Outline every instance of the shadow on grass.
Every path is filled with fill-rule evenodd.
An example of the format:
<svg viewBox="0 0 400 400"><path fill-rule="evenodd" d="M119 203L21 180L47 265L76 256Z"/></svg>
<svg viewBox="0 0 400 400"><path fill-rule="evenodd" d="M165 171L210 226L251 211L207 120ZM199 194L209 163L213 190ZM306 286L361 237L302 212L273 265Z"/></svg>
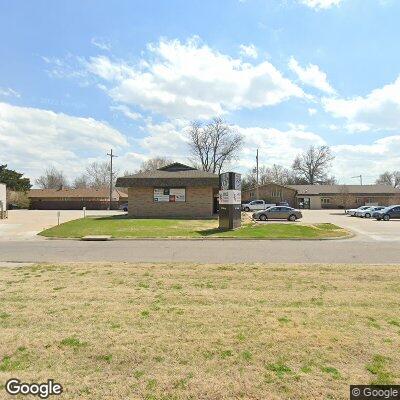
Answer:
<svg viewBox="0 0 400 400"><path fill-rule="evenodd" d="M219 233L227 232L229 231L228 229L212 228L211 229L199 230L195 232L202 236L208 236Z"/></svg>

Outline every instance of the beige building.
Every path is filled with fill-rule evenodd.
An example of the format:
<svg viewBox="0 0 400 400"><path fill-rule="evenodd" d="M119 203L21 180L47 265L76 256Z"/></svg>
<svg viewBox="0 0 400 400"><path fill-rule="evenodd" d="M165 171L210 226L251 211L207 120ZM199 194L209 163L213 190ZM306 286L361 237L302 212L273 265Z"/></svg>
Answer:
<svg viewBox="0 0 400 400"><path fill-rule="evenodd" d="M115 186L128 188L128 212L129 216L139 218L209 218L213 216L217 209L217 203L219 183L219 176L213 173L201 171L183 164L178 163L174 163L156 170L136 174L131 176L118 178Z"/></svg>
<svg viewBox="0 0 400 400"><path fill-rule="evenodd" d="M91 188L69 189L66 188L62 189L31 189L28 193L28 197L30 201L30 209L42 209L65 210L81 209L84 207L89 210L101 209L104 210L108 209L110 205L110 193L108 188L103 188L97 189ZM127 201L127 194L119 190L115 189L112 195L112 208L116 209L123 203Z"/></svg>
<svg viewBox="0 0 400 400"><path fill-rule="evenodd" d="M259 199L264 200L269 203L288 202L292 207L310 209L339 209L356 208L365 205L378 205L387 206L400 204L400 190L387 185L290 185L284 186L273 183L264 184L258 187ZM249 201L257 198L256 189L253 188L242 192L242 201Z"/></svg>

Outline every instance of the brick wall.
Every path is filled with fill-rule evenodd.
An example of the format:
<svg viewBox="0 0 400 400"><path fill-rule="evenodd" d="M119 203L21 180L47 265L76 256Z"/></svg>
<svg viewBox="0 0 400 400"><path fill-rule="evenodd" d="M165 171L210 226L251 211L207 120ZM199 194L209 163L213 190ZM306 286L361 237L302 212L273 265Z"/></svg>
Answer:
<svg viewBox="0 0 400 400"><path fill-rule="evenodd" d="M290 206L294 207L296 203L296 191L292 189L280 186L273 183L265 184L266 185L259 186L259 199L267 202L268 203L276 203L284 201L288 202ZM248 190L242 191L242 202L247 201L256 200L256 188Z"/></svg>
<svg viewBox="0 0 400 400"><path fill-rule="evenodd" d="M161 218L165 217L174 218L184 217L191 218L208 218L213 216L213 191L212 187L186 187L186 202L154 202L153 198L154 188L150 187L135 187L128 190L128 213L130 217L145 218Z"/></svg>
<svg viewBox="0 0 400 400"><path fill-rule="evenodd" d="M370 196L360 195L348 194L345 202L344 199L343 194L335 194L337 195L318 196L321 198L330 198L330 204L322 204L322 208L326 209L333 208L357 208L366 204L372 203L375 204L375 203L381 206L387 206L396 205L400 204L400 195L395 195L391 194L385 195L368 195Z"/></svg>

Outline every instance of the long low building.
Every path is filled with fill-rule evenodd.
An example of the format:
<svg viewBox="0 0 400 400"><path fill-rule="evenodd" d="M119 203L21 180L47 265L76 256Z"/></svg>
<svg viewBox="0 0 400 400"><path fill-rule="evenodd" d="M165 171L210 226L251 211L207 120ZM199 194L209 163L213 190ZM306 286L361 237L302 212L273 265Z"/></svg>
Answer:
<svg viewBox="0 0 400 400"><path fill-rule="evenodd" d="M82 209L84 207L89 210L105 210L109 208L110 204L110 193L108 188L104 188L96 189L92 188L70 189L63 188L65 189L31 189L28 193L28 197L30 201L30 208L35 209L66 210ZM122 204L127 201L127 194L119 190L115 189L112 195L112 208L117 209Z"/></svg>
<svg viewBox="0 0 400 400"><path fill-rule="evenodd" d="M219 182L219 176L209 172L202 171L192 167L179 163L174 163L152 171L148 171L117 179L116 187L121 187L128 188L128 214L133 217L138 218L208 218L213 216L217 209L217 205Z"/></svg>
<svg viewBox="0 0 400 400"><path fill-rule="evenodd" d="M288 202L292 207L308 209L340 209L355 208L364 205L378 205L387 206L400 204L400 189L385 185L288 185L284 186L273 183L260 185L258 189L258 198L264 200L269 203ZM257 195L257 190L254 188L242 191L242 201L248 201L256 199Z"/></svg>

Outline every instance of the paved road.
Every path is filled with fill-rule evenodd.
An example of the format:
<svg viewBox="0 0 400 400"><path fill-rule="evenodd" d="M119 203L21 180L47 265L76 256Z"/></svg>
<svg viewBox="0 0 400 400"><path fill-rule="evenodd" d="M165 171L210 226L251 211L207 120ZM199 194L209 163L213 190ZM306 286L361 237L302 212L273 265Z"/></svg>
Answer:
<svg viewBox="0 0 400 400"><path fill-rule="evenodd" d="M49 240L36 236L37 232L56 223L57 211L30 211L22 210L11 212L9 220L0 221L0 262L28 262L111 261L152 262L184 261L195 262L273 262L302 263L306 262L329 263L400 263L400 221L383 222L347 217L342 212L326 210L316 211L304 210L303 223L331 222L349 229L356 233L356 237L347 240L331 241L274 241L240 240L148 241L144 240L136 241L86 242L62 240ZM82 211L61 211L62 222L81 217ZM94 211L98 214L103 212Z"/></svg>
<svg viewBox="0 0 400 400"><path fill-rule="evenodd" d="M36 241L0 241L0 262L87 262L91 261L112 262L184 262L218 263L231 262L266 262L289 263L400 263L400 243L386 241L373 243L368 240L358 240L351 239L336 241L266 241L248 240L236 241L232 240L162 241L126 241L92 242L50 240Z"/></svg>

